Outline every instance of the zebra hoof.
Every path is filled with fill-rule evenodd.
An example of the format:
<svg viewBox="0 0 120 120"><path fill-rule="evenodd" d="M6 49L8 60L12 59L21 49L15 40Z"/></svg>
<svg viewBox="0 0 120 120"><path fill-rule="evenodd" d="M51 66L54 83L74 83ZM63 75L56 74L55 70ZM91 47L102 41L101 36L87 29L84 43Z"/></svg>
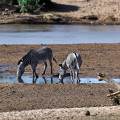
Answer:
<svg viewBox="0 0 120 120"><path fill-rule="evenodd" d="M42 73L42 75L45 75L45 73Z"/></svg>
<svg viewBox="0 0 120 120"><path fill-rule="evenodd" d="M36 76L36 80L38 77L40 76Z"/></svg>

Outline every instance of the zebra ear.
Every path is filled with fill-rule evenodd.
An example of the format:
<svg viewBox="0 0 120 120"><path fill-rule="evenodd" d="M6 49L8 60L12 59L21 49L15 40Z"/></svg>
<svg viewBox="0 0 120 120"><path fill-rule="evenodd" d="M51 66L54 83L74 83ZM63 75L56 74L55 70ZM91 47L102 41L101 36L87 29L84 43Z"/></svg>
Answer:
<svg viewBox="0 0 120 120"><path fill-rule="evenodd" d="M60 67L62 67L62 64L59 64Z"/></svg>
<svg viewBox="0 0 120 120"><path fill-rule="evenodd" d="M18 61L18 66L22 61L23 63L23 59L22 59Z"/></svg>

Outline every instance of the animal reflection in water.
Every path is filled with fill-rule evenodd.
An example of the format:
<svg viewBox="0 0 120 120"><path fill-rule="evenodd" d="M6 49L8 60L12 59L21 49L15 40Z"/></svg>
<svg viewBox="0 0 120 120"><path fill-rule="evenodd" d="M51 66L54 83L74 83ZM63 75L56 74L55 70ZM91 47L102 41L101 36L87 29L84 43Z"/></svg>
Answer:
<svg viewBox="0 0 120 120"><path fill-rule="evenodd" d="M25 70L25 67L29 65L31 65L33 75L33 79L33 83L35 83L35 81L38 77L37 73L36 72L36 68L39 62L40 63L44 63L44 70L42 74L43 75L45 74L47 66L47 64L46 60L49 60L50 65L51 69L51 74L53 73L52 66L52 58L57 64L57 62L54 57L52 51L53 50L49 48L45 46L46 47L43 47L37 50L32 50L27 53L22 59L18 61L17 77L18 81L21 81L22 82L21 76L22 76ZM36 76L36 79L34 79L35 78Z"/></svg>
<svg viewBox="0 0 120 120"><path fill-rule="evenodd" d="M44 80L44 84L48 84L54 84L53 77L54 76L49 77L50 79L49 83L48 83L48 79L47 81L46 77L42 76L44 77L40 77ZM18 79L18 83L25 83L22 79ZM35 79L34 83L37 83L37 80L39 79ZM41 80L40 79L40 81L41 81ZM57 84L57 83L56 82L56 84Z"/></svg>
<svg viewBox="0 0 120 120"><path fill-rule="evenodd" d="M57 76L49 76L49 77L47 76L47 77L45 77L43 76L43 77L40 77L33 82L37 84L71 84L71 80L70 80L70 77L66 76L66 78L64 79L64 81L61 81L58 79L58 75ZM22 80L22 79L18 79L18 83L27 83L25 80ZM27 80L29 81L28 79ZM29 77L28 78L29 78Z"/></svg>

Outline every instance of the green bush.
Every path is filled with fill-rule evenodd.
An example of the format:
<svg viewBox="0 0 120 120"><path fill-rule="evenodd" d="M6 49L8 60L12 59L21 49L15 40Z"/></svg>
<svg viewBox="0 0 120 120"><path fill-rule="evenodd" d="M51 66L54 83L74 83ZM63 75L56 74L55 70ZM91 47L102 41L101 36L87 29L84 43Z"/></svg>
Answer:
<svg viewBox="0 0 120 120"><path fill-rule="evenodd" d="M39 4L40 0L18 0L18 3L20 7L20 11L23 12L32 12L39 7Z"/></svg>
<svg viewBox="0 0 120 120"><path fill-rule="evenodd" d="M20 8L20 12L30 12L31 13L38 8L40 8L44 6L47 7L49 7L51 3L51 0L0 0L0 3L8 4L12 5L16 5L19 4Z"/></svg>

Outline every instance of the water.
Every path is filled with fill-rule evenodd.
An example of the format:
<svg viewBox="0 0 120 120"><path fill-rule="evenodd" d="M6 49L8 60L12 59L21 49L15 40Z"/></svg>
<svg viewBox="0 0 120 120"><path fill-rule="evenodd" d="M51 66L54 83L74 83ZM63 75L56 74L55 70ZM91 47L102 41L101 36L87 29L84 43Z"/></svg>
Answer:
<svg viewBox="0 0 120 120"><path fill-rule="evenodd" d="M120 26L115 26L93 25L38 25L40 24L34 25L36 24L28 25L18 25L14 24L16 25L0 25L0 44L68 44L87 43L120 43Z"/></svg>
<svg viewBox="0 0 120 120"><path fill-rule="evenodd" d="M15 25L0 25L0 42L1 46L3 44L68 44L87 43L120 43L120 26L113 26L95 25L37 25L33 24L29 25L19 25L13 24ZM41 84L45 83L50 84L51 82L55 84L59 83L59 82L58 78L54 77L53 78L49 77L44 78L40 77L39 77L36 82L37 83L41 83ZM17 80L16 76L10 75L3 75L1 76L0 77L0 82L17 82ZM97 78L81 78L81 83L106 83L103 81L98 81ZM23 76L23 82L28 83L32 83L32 78L29 77L31 76ZM69 77L67 77L64 79L64 83L67 84L71 83ZM1 72L3 67L1 64L0 66L0 70ZM118 79L114 79L119 82L120 82L120 80Z"/></svg>
<svg viewBox="0 0 120 120"><path fill-rule="evenodd" d="M59 77L53 77L47 76L49 77L39 77L36 82L38 84L56 84L60 83L60 82L58 78ZM15 75L0 75L0 82L5 82L14 83L18 83L17 78ZM80 80L80 83L107 83L104 81L98 81L98 79L96 78L80 78L81 82ZM24 83L32 83L32 77L28 76L22 76L22 79ZM64 77L64 81L63 79L64 84L71 84L71 82L70 77L66 77L65 79ZM119 83L120 83L120 79L112 79L118 82ZM76 83L76 78L74 82Z"/></svg>

